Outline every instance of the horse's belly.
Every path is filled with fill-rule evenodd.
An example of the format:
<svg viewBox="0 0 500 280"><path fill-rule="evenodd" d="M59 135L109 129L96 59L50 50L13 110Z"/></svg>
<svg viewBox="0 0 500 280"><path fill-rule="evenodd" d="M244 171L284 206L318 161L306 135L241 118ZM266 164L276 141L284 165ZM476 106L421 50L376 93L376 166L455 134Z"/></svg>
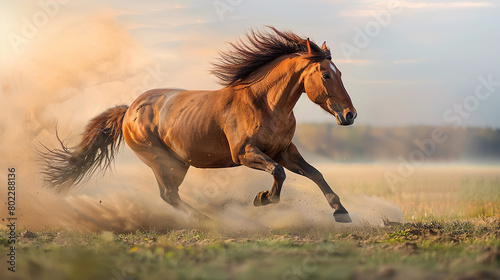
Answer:
<svg viewBox="0 0 500 280"><path fill-rule="evenodd" d="M227 139L222 131L215 125L205 124L200 126L197 122L191 121L187 121L179 125L174 125L168 128L163 139L165 144L169 147L181 158L188 164L201 168L211 168L230 167L236 165L232 159L229 145ZM204 121L207 122L206 118Z"/></svg>
<svg viewBox="0 0 500 280"><path fill-rule="evenodd" d="M232 159L228 143L224 139L219 137L215 138L209 137L204 137L198 138L191 135L190 139L186 139L175 142L171 147L174 152L184 159L185 162L193 166L200 168L219 168L236 166ZM168 142L172 143L175 141L170 141Z"/></svg>
<svg viewBox="0 0 500 280"><path fill-rule="evenodd" d="M221 168L238 166L238 164L234 163L232 160L230 155L228 156L215 155L209 154L205 154L207 155L196 155L190 159L188 161L189 164L195 167L200 168Z"/></svg>

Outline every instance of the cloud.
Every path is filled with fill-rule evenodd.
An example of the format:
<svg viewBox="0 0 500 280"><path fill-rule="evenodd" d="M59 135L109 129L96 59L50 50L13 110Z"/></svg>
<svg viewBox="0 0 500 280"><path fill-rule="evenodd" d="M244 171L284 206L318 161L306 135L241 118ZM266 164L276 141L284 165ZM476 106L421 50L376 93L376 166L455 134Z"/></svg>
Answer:
<svg viewBox="0 0 500 280"><path fill-rule="evenodd" d="M411 81L393 80L364 80L363 83L366 84L396 84L407 83L411 82L415 83L415 81Z"/></svg>
<svg viewBox="0 0 500 280"><path fill-rule="evenodd" d="M347 59L338 59L340 60L336 60L333 62L340 64L349 64L361 66L373 64L377 62L376 60L365 60Z"/></svg>
<svg viewBox="0 0 500 280"><path fill-rule="evenodd" d="M336 16L345 17L372 17L378 12L388 9L388 3L392 2L397 3L400 8L418 11L419 10L427 10L450 9L477 8L481 8L490 7L494 5L493 3L489 2L422 2L409 2L397 1L381 2L377 1L366 8L360 9L350 9L339 11Z"/></svg>
<svg viewBox="0 0 500 280"><path fill-rule="evenodd" d="M361 9L359 10L347 10L339 11L337 14L337 16L342 17L371 17L375 13L382 9Z"/></svg>
<svg viewBox="0 0 500 280"><path fill-rule="evenodd" d="M471 8L488 7L493 6L493 4L489 2L452 2L448 3L444 2L439 3L431 2L414 3L410 2L404 2L400 4L405 8L414 9L443 9L466 8Z"/></svg>
<svg viewBox="0 0 500 280"><path fill-rule="evenodd" d="M406 59L404 60L396 60L391 62L397 64L414 63L421 62L424 60L420 59Z"/></svg>

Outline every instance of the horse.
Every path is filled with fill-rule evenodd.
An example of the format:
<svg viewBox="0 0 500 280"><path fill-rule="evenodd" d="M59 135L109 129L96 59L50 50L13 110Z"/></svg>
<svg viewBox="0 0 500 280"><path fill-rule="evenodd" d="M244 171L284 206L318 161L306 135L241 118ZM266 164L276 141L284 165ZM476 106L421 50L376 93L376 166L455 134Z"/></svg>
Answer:
<svg viewBox="0 0 500 280"><path fill-rule="evenodd" d="M220 59L213 63L211 71L220 81L223 87L218 90L189 90L162 88L149 90L140 95L130 106L122 105L107 110L90 121L79 144L70 149L57 135L61 148L42 151L44 184L58 192L68 190L88 180L96 171L103 172L109 167L123 139L143 163L151 168L156 178L162 199L169 204L188 213L199 213L179 197L178 190L190 166L198 168L224 168L243 166L268 172L273 176L274 182L270 190L258 192L253 202L254 206L263 206L280 202L281 189L286 176L284 168L308 178L317 185L334 211L333 216L337 222L351 222L348 212L318 170L305 161L292 141L296 126L293 108L304 92L311 101L335 117L338 125L345 126L353 124L357 113L343 84L340 71L332 61L330 50L325 43L320 47L308 38L302 38L290 31L282 31L270 26L265 30L250 30L245 37L230 43L231 47L228 51L220 52Z"/></svg>

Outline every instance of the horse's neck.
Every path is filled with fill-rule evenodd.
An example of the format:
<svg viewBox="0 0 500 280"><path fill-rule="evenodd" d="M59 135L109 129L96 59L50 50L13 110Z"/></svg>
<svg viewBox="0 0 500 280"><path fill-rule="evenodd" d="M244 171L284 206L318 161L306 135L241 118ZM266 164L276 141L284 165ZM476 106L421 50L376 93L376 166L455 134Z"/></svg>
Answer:
<svg viewBox="0 0 500 280"><path fill-rule="evenodd" d="M258 82L252 86L252 90L258 98L263 98L273 112L287 116L292 113L294 107L304 90L303 85L300 81L302 72L306 66L293 58L279 61L276 66L272 68L266 76Z"/></svg>

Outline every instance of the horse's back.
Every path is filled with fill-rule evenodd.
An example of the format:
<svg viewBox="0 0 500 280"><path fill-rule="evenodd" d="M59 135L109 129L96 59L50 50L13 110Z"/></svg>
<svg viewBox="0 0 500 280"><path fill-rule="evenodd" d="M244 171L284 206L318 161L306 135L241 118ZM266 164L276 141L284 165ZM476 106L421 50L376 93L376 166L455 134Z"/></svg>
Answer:
<svg viewBox="0 0 500 280"><path fill-rule="evenodd" d="M167 88L162 89L155 89L149 90L140 95L129 107L137 111L144 107L149 106L156 106L158 102L163 100L167 100L172 97L179 93L179 92L186 91L185 89Z"/></svg>

